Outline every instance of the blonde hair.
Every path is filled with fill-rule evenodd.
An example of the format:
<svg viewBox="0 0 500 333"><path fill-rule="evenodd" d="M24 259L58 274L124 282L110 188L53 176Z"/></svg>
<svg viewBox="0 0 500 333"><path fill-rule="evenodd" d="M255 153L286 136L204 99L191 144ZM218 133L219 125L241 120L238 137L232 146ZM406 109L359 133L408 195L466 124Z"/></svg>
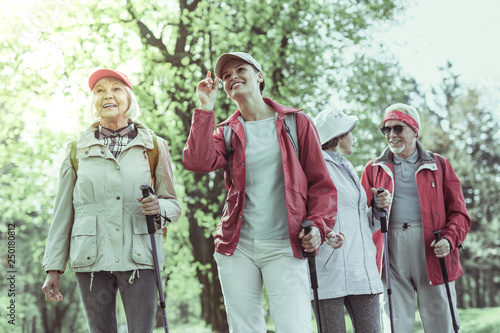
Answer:
<svg viewBox="0 0 500 333"><path fill-rule="evenodd" d="M140 116L140 111L136 96L133 92L128 86L123 83L123 87L127 92L129 98L130 104L129 108L124 114L127 118L136 119ZM85 115L84 119L91 124L92 124L100 120L100 118L95 107L94 99L94 95L95 85L94 88L88 97L87 106L85 111Z"/></svg>

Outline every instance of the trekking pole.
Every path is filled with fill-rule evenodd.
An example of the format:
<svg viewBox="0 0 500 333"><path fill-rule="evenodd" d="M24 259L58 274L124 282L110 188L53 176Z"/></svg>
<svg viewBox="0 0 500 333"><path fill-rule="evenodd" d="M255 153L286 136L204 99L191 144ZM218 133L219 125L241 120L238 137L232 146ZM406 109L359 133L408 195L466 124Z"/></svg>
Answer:
<svg viewBox="0 0 500 333"><path fill-rule="evenodd" d="M387 287L387 291L389 306L390 321L391 329L391 333L394 333L394 323L392 301L392 292L390 280L390 269L389 256L387 236L388 229L387 220L387 211L385 208L380 210L381 233L382 231L384 250L384 264L385 272ZM376 192L381 193L386 190L383 188L378 188Z"/></svg>
<svg viewBox="0 0 500 333"><path fill-rule="evenodd" d="M453 327L455 332L456 333L458 332L460 328L456 320L453 306L451 294L449 284L449 279L446 265L445 258L439 258L442 274L446 289L448 300L451 315ZM434 229L433 234L435 237L436 245L441 239L441 230L435 230Z"/></svg>
<svg viewBox="0 0 500 333"><path fill-rule="evenodd" d="M322 328L321 323L319 306L318 287L318 283L316 267L315 259L316 253L314 252L306 252L303 254L307 257L310 275L311 285L312 290L313 288L314 300L314 304L318 333L322 333ZM306 220L301 223L301 227L305 229L305 235L312 231L312 226L313 222L310 220Z"/></svg>
<svg viewBox="0 0 500 333"><path fill-rule="evenodd" d="M156 272L156 278L157 286L159 294L160 302L160 306L162 310L164 329L165 327L165 333L169 333L168 327L166 311L166 305L163 293L163 290L158 260L155 236L156 230L154 224L154 217L150 215L146 215L147 224L148 232L150 235L154 265L154 268ZM150 193L154 193L152 189L149 185L141 185L140 189L144 198L148 197Z"/></svg>

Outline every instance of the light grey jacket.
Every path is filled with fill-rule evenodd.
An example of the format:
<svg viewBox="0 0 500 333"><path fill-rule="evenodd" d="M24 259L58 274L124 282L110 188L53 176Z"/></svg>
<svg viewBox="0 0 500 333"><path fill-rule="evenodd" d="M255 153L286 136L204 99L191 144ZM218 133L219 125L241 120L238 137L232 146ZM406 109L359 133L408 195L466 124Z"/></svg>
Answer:
<svg viewBox="0 0 500 333"><path fill-rule="evenodd" d="M325 242L321 245L316 262L319 286L318 293L320 299L326 299L342 297L348 295L377 294L384 290L376 263L376 248L372 240L372 233L380 228L380 221L372 218L372 209L367 207L367 196L351 163L346 159L341 157L339 153L322 151L331 178L339 194L337 207L338 211L337 220L333 229L337 233L342 232L345 236L345 241L342 247L335 250ZM345 165L349 169L354 180L350 177L341 165Z"/></svg>
<svg viewBox="0 0 500 333"><path fill-rule="evenodd" d="M56 199L52 223L49 232L43 262L43 271L56 270L65 272L67 261L73 272L124 271L153 268L150 236L147 232L146 219L136 198L141 197L140 185L152 183L147 149L153 149L152 133L141 122L133 121L139 133L124 149L116 159L111 153L94 135L99 123L92 124L80 137L77 144L77 157L79 161L77 178L70 162L70 145L68 145L66 156L60 168L59 189ZM181 207L175 192L170 158L167 142L158 136L159 159L155 174L156 180L155 193L159 199L161 214L175 221L180 217ZM159 263L163 265L164 257L162 233L160 229L155 233Z"/></svg>

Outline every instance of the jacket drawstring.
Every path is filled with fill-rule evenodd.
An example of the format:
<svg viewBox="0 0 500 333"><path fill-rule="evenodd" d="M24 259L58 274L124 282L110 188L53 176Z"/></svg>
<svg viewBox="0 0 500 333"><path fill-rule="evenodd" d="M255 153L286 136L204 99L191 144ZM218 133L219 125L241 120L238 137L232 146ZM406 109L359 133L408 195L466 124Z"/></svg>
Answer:
<svg viewBox="0 0 500 333"><path fill-rule="evenodd" d="M90 288L89 286L90 291L92 291L92 287L94 276L94 272L91 272L91 273Z"/></svg>
<svg viewBox="0 0 500 333"><path fill-rule="evenodd" d="M137 279L140 278L139 270L138 269L134 269L136 270L133 270L131 275L128 281L130 285L134 283L136 279L135 277L137 274Z"/></svg>

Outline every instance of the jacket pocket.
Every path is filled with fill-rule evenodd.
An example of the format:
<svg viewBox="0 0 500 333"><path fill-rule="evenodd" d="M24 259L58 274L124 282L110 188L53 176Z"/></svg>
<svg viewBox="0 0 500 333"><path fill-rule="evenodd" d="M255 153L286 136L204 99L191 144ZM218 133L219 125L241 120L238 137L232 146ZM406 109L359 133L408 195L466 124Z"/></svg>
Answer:
<svg viewBox="0 0 500 333"><path fill-rule="evenodd" d="M132 258L135 263L153 266L153 260L151 242L151 237L148 233L146 220L144 215L133 215L133 224L132 247L131 252ZM155 239L159 264L161 267L165 257L163 247L162 233L157 231L154 235Z"/></svg>
<svg viewBox="0 0 500 333"><path fill-rule="evenodd" d="M92 265L96 262L97 256L97 245L96 232L97 216L86 216L76 220L72 230L70 249L70 257L69 262L71 267L78 268Z"/></svg>

